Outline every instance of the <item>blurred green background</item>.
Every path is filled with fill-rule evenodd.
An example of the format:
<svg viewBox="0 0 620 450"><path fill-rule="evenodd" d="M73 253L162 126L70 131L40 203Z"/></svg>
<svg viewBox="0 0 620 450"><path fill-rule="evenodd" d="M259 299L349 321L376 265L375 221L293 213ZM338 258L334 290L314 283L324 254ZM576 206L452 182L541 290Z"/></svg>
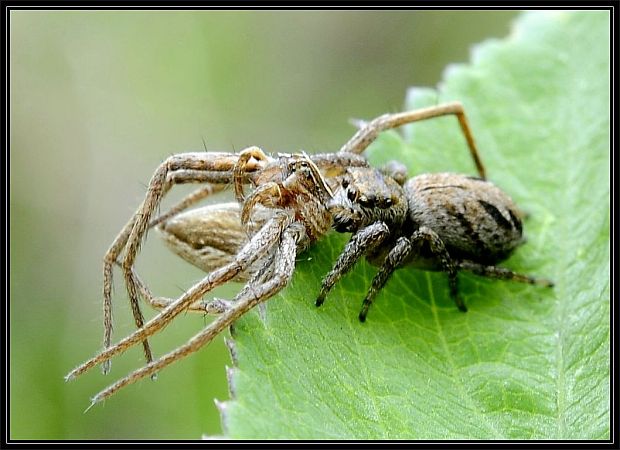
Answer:
<svg viewBox="0 0 620 450"><path fill-rule="evenodd" d="M286 12L162 11L143 12L11 11L10 24L10 439L198 439L203 434L222 434L221 424L212 398L228 399L224 367L230 361L222 339L162 372L156 382L144 381L125 389L84 415L90 396L143 362L138 348L114 360L111 374L104 377L98 369L66 385L62 377L73 367L101 348L101 259L108 246L140 202L153 170L168 154L203 149L203 138L208 150L233 151L255 144L269 151L334 151L353 133L348 118L368 118L401 109L407 86L436 86L447 63L468 61L470 45L487 38L507 36L515 11ZM176 297L203 274L169 253L152 232L137 266L156 293ZM206 318L189 314L180 318L152 341L157 355L186 340L205 324ZM117 275L115 298L115 338L120 338L134 329L121 278Z"/></svg>

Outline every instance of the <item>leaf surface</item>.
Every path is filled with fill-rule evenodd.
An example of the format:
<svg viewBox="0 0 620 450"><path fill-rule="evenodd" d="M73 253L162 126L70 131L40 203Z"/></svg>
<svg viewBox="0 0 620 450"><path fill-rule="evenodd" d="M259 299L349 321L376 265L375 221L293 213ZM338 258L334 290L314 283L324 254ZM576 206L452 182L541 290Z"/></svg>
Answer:
<svg viewBox="0 0 620 450"><path fill-rule="evenodd" d="M551 289L460 274L460 291L470 311L462 314L449 298L446 275L405 268L398 271L378 297L363 325L357 318L362 299L377 269L363 261L334 288L321 309L313 306L320 284L349 237L334 233L299 257L293 281L281 294L268 301L264 323L255 310L238 321L234 328L234 365L230 373L232 399L222 404L224 429L230 438L274 439L609 439L610 304L609 55L609 14L599 12L523 14L508 39L485 42L474 49L471 64L450 66L438 91L411 89L405 106L410 109L455 100L464 103L489 179L506 191L529 216L525 223L526 243L501 265L519 272L551 278L557 285ZM436 171L455 171L476 175L455 118L448 117L409 125L404 131L405 139L395 132L384 133L368 152L370 161L378 166L392 158L406 163L411 175Z"/></svg>

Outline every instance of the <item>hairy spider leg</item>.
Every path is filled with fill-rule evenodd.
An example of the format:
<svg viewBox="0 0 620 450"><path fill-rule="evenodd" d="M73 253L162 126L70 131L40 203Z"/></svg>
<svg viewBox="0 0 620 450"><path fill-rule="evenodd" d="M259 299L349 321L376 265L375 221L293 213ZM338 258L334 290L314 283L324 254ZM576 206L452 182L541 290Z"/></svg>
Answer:
<svg viewBox="0 0 620 450"><path fill-rule="evenodd" d="M382 115L364 124L347 143L343 145L339 151L341 153L362 153L371 143L375 141L379 134L383 131L399 127L406 124L447 115L456 115L461 129L463 133L473 160L480 178L486 179L486 175L484 166L479 156L476 144L464 110L463 105L459 102L452 102L406 112Z"/></svg>
<svg viewBox="0 0 620 450"><path fill-rule="evenodd" d="M138 286L133 282L132 268L140 246L150 226L150 217L158 207L162 199L174 184L205 182L222 184L231 182L231 175L239 155L232 155L224 153L185 153L171 156L158 167L150 182L145 199L135 213L117 236L104 256L103 271L103 286L104 348L108 348L111 344L111 340L113 324L112 317L112 303L111 299L113 280L113 265L124 250L125 254L121 264L124 274L132 312L137 328L143 327L144 319L138 301ZM144 340L142 344L146 360L151 362L152 354L148 341ZM246 167L248 171L256 171L259 167L248 164ZM102 368L105 374L109 369L109 363L105 363Z"/></svg>
<svg viewBox="0 0 620 450"><path fill-rule="evenodd" d="M497 279L508 280L546 287L553 287L555 282L544 278L540 278L518 273L506 268L496 266L486 265L467 260L462 260L457 263L459 269L467 271L480 276Z"/></svg>
<svg viewBox="0 0 620 450"><path fill-rule="evenodd" d="M273 268L273 255L267 255L264 259L260 266L243 287L239 294L240 296L245 291L263 283L272 276ZM153 308L161 310L173 303L175 299L159 296L155 296L138 275L134 273L135 280L138 286L141 297L147 301ZM187 311L204 314L220 314L223 310L223 306L226 301L221 299L209 301L199 300L188 307ZM239 233L245 233L242 228L240 216L240 207L239 214L236 214L239 229ZM220 267L219 266L207 270L208 272ZM259 308L264 305L260 304ZM170 220L169 216L166 220Z"/></svg>
<svg viewBox="0 0 620 450"><path fill-rule="evenodd" d="M333 287L344 275L350 271L358 260L372 250L382 243L389 234L389 228L384 222L376 222L361 229L354 234L346 245L330 272L323 278L321 289L315 302L317 307L323 304L327 295Z"/></svg>
<svg viewBox="0 0 620 450"><path fill-rule="evenodd" d="M202 200L223 190L226 188L226 184L207 184L206 186L197 189L189 194L174 205L165 213L161 214L149 223L149 228L153 228L163 223L182 212L191 206Z"/></svg>
<svg viewBox="0 0 620 450"><path fill-rule="evenodd" d="M455 264L438 235L433 231L426 227L422 227L415 231L410 238L404 237L400 237L385 259L380 269L373 279L371 286L363 302L359 317L360 322L365 322L369 308L377 294L385 285L393 272L409 257L415 258L421 251L423 243L428 242L431 253L437 257L442 270L447 272L449 281L450 294L460 310L466 312L467 308L458 294L457 275L457 268Z"/></svg>
<svg viewBox="0 0 620 450"><path fill-rule="evenodd" d="M140 294L152 307L160 310L165 308L169 306L177 300L175 299L165 297L155 296L146 285L139 277L134 270L134 280L139 290ZM205 308L203 304L199 302L197 302L188 306L188 311L200 313L205 313Z"/></svg>
<svg viewBox="0 0 620 450"><path fill-rule="evenodd" d="M244 176L247 171L247 166L252 158L257 161L262 162L268 162L271 160L259 147L251 147L240 153L239 159L233 171L233 177L235 196L238 202L243 202L245 198L243 191L243 182Z"/></svg>
<svg viewBox="0 0 620 450"><path fill-rule="evenodd" d="M287 228L294 220L290 212L283 212L275 215L263 227L243 248L231 263L210 273L200 282L193 286L175 301L167 306L158 314L140 328L114 345L107 348L94 357L85 362L73 370L64 378L68 381L84 373L94 366L109 359L117 354L122 353L136 343L142 341L158 331L167 324L175 317L214 288L228 281L240 272L265 255L279 240L282 230ZM133 271L130 271L132 284L137 287L138 283L133 279Z"/></svg>
<svg viewBox="0 0 620 450"><path fill-rule="evenodd" d="M480 276L497 279L507 280L546 287L553 287L554 283L550 280L517 273L509 269L501 267L481 264L473 261L466 260L456 261L452 260L439 237L431 230L422 226L411 238L401 237L389 253L379 271L375 277L364 301L359 317L360 321L364 322L371 304L377 294L387 282L392 273L401 266L402 262L409 257L415 258L415 254L420 251L421 244L426 241L430 243L431 252L439 257L439 261L443 271L448 273L451 296L461 311L466 312L467 308L458 294L457 276L458 270L464 270Z"/></svg>
<svg viewBox="0 0 620 450"><path fill-rule="evenodd" d="M210 342L227 327L253 307L271 297L289 283L294 271L297 246L305 233L303 224L291 222L283 232L279 241L273 276L268 280L253 289L241 291L230 305L227 310L198 334L193 337L185 344L156 360L122 378L99 393L92 398L90 407L112 395L121 388L137 381L162 369L172 363L198 350Z"/></svg>

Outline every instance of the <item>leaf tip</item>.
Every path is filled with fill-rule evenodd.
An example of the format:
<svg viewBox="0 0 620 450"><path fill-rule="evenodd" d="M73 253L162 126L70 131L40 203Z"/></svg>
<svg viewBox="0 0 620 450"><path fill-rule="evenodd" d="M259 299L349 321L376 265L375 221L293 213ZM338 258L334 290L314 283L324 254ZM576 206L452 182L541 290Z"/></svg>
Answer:
<svg viewBox="0 0 620 450"><path fill-rule="evenodd" d="M223 432L225 436L229 435L227 423L228 415L227 417L228 407L228 402L224 402L217 400L219 399L214 399L214 402L216 407L220 413L221 423Z"/></svg>

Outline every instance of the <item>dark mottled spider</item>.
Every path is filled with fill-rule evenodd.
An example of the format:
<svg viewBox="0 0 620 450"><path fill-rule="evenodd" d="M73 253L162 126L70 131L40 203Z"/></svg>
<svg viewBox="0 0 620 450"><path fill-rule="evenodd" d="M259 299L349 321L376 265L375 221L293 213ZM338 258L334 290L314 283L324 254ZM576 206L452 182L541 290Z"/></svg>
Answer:
<svg viewBox="0 0 620 450"><path fill-rule="evenodd" d="M330 288L364 253L373 262L384 262L364 303L360 319L364 320L370 302L395 268L409 260L427 256L429 261L440 261L430 267L447 271L450 275L452 293L460 308L465 308L456 294L456 273L459 268L487 275L509 274L479 264L469 246L451 242L459 233L433 232L432 228L441 219L434 213L434 221L418 215L416 178L401 186L407 177L397 164L381 171L371 168L360 155L381 131L412 122L450 114L457 115L481 179L485 176L462 106L457 102L415 111L381 116L365 124L338 153L308 156L304 154L269 156L254 146L239 153L188 153L171 156L156 171L149 184L145 200L115 240L104 258L104 350L69 373L65 379L72 379L101 362L107 371L110 358L141 341L148 363L92 398L93 404L111 395L122 387L138 380L199 349L250 309L274 295L288 283L293 273L296 255L328 232L330 228L354 233L332 270L324 280L317 304L321 304ZM158 224L166 239L181 256L210 273L176 300L155 297L134 272L134 261L148 229ZM153 361L147 339L184 310L219 313L219 317L184 345ZM122 268L137 330L111 347L111 301L112 267L116 263ZM476 183L485 195L477 199L491 205L486 211L496 223L506 212L503 208L512 206L511 201L490 183L452 174L456 178L442 188L452 186L454 181ZM163 215L151 221L163 197L173 185L182 183L207 183ZM232 183L241 207L223 203L180 215L190 205ZM235 279L248 281L233 301L217 300L205 303L200 299L216 286ZM520 229L518 240L514 234L499 236L498 244L502 249L487 261L497 262L501 252L508 253L520 242ZM162 311L145 324L138 302L140 296ZM466 205L465 199L446 192L443 205ZM450 259L451 250L460 250L471 259ZM249 183L255 187L250 195L244 199L242 186ZM466 210L460 226L473 219ZM231 225L232 235L226 236L222 224ZM422 192L439 189L423 183ZM510 276L521 281L533 281L527 276ZM248 240L241 238L243 228L248 227ZM482 240L488 244L492 239L485 235Z"/></svg>
<svg viewBox="0 0 620 450"><path fill-rule="evenodd" d="M458 293L457 276L459 270L464 270L483 276L549 286L554 286L552 282L517 273L495 265L508 257L514 249L523 243L521 215L512 200L493 184L480 178L451 173L434 173L416 176L406 181L403 188L396 184L392 184L392 195L404 198L408 207L404 210L392 208L396 216L391 218L391 222L403 225L397 227L385 225L391 223L376 214L374 223L362 229L354 218L360 215L360 201L356 193L362 184L359 179L354 183L343 177L343 189L336 192L331 209L335 219L335 228L340 231L350 231L355 233L340 256L333 268L324 279L316 303L317 307L322 305L328 292L334 285L354 264L364 254L371 263L380 267L363 302L359 317L360 321L365 321L368 310L374 298L396 269L408 264L426 270L439 270L448 273L450 294L460 310L466 312L467 308ZM406 172L403 168L398 170L399 178Z"/></svg>

